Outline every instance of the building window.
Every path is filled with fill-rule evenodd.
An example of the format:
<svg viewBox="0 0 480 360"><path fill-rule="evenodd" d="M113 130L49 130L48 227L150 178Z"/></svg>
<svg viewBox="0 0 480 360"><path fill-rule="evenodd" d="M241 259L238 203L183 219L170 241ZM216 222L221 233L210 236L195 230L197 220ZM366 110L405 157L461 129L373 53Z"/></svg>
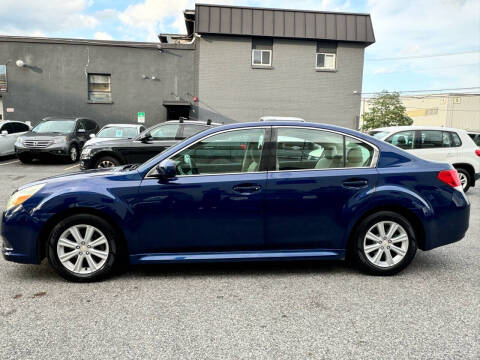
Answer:
<svg viewBox="0 0 480 360"><path fill-rule="evenodd" d="M335 65L335 60L336 54L318 53L316 55L316 69L326 69L333 70L336 68Z"/></svg>
<svg viewBox="0 0 480 360"><path fill-rule="evenodd" d="M329 41L317 41L316 58L316 70L336 70L336 63L337 43Z"/></svg>
<svg viewBox="0 0 480 360"><path fill-rule="evenodd" d="M273 39L269 38L252 38L252 56L251 61L252 67L259 67L270 68L272 65L273 41Z"/></svg>
<svg viewBox="0 0 480 360"><path fill-rule="evenodd" d="M112 103L111 88L111 78L110 74L88 74L88 101L94 103Z"/></svg>
<svg viewBox="0 0 480 360"><path fill-rule="evenodd" d="M272 51L270 50L259 50L255 49L253 50L252 51L252 65L257 66L271 66L271 57Z"/></svg>

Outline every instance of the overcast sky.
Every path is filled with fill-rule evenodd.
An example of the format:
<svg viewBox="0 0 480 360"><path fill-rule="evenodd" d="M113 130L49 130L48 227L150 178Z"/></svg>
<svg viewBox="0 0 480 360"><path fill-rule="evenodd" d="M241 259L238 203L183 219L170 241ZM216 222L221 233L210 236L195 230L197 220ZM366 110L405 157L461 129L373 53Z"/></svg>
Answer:
<svg viewBox="0 0 480 360"><path fill-rule="evenodd" d="M377 43L366 48L363 92L392 91L435 89L478 88L469 91L480 92L480 0L225 0L215 1L201 0L200 3L212 3L266 7L371 13ZM194 1L187 0L0 0L0 35L15 35L127 40L144 41L158 41L156 35L161 32L185 33L182 10L194 8Z"/></svg>

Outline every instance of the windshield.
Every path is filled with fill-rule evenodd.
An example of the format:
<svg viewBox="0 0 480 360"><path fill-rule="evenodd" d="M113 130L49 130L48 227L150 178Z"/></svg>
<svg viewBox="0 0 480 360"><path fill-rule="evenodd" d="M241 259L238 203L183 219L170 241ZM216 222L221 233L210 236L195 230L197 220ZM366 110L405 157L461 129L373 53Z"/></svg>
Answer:
<svg viewBox="0 0 480 360"><path fill-rule="evenodd" d="M384 131L369 131L368 134L378 139L382 139L383 138L389 134L390 134L390 132Z"/></svg>
<svg viewBox="0 0 480 360"><path fill-rule="evenodd" d="M96 137L101 138L132 138L136 136L137 134L137 128L133 127L127 127L114 126L110 127L107 127L102 129L96 136Z"/></svg>
<svg viewBox="0 0 480 360"><path fill-rule="evenodd" d="M61 120L59 121L44 121L38 124L32 131L36 133L47 133L52 132L61 133L65 134L73 132L75 124L75 121L71 120Z"/></svg>

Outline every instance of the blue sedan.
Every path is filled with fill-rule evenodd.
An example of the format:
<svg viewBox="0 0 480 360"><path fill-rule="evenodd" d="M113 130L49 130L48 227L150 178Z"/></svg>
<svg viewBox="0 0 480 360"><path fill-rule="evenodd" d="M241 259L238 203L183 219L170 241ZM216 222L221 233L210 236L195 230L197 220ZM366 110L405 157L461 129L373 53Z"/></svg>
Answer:
<svg viewBox="0 0 480 360"><path fill-rule="evenodd" d="M407 267L414 257L418 248L425 251L463 239L468 228L470 204L462 190L457 172L448 164L425 161L391 145L353 130L323 124L272 121L229 125L206 130L163 152L140 166L133 165L54 177L23 186L11 196L2 220L3 255L7 260L21 263L38 264L46 257L59 274L69 280L82 282L97 280L110 275L124 264L145 264L175 262L284 260L307 259L343 259L350 254L361 270L371 274L392 275Z"/></svg>

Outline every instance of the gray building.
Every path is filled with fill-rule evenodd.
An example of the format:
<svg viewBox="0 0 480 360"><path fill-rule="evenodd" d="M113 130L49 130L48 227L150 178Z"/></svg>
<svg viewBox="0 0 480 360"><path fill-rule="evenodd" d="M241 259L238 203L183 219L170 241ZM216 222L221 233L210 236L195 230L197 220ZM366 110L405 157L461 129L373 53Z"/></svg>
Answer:
<svg viewBox="0 0 480 360"><path fill-rule="evenodd" d="M6 118L35 122L47 115L77 115L88 116L101 122L141 122L144 112L146 126L179 116L220 121L253 121L264 115L297 116L310 121L332 123L348 127L356 127L360 110L364 48L375 41L370 17L366 14L354 14L222 6L197 4L194 10L184 11L187 35L160 34L158 43L12 37L0 37L0 115ZM2 64L6 70L6 85L2 78Z"/></svg>

